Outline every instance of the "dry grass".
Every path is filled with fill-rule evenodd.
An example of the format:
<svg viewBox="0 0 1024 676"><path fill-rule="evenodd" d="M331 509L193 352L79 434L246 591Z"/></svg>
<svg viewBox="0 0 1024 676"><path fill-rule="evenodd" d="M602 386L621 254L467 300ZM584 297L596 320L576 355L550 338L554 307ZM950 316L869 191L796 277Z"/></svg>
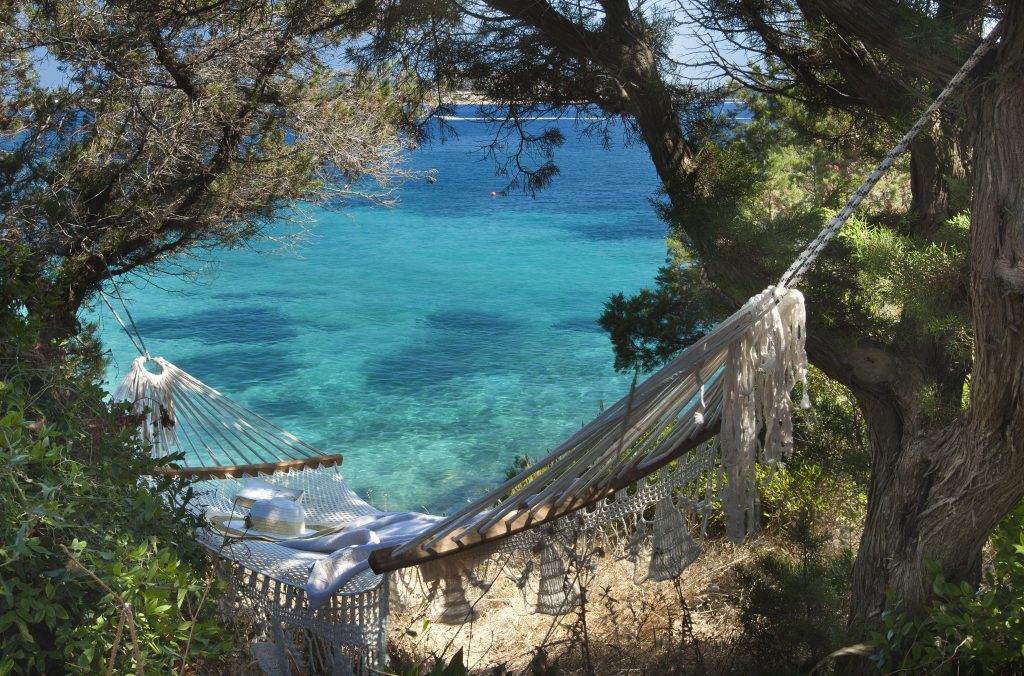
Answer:
<svg viewBox="0 0 1024 676"><path fill-rule="evenodd" d="M736 597L743 592L734 588L732 570L751 556L749 548L740 549L726 543L712 541L703 555L682 575L678 587L671 582L635 583L633 563L600 558L586 597L585 626L579 611L557 618L538 614L510 580L499 580L477 605L481 617L461 627L445 625L431 621L437 614L421 596L406 597L406 610L391 613L390 650L395 665L431 664L437 656L449 658L461 648L470 672L481 674L531 673L531 665L559 663L559 674L612 674L731 673L739 666L735 648L740 635ZM692 631L688 627L680 592L688 610Z"/></svg>
<svg viewBox="0 0 1024 676"><path fill-rule="evenodd" d="M576 610L557 618L535 612L535 595L523 594L510 577L501 576L479 600L480 591L468 585L468 596L478 612L477 620L458 626L439 623L439 601L429 602L423 588L409 589L393 583L389 633L390 673L406 673L414 665L425 665L427 672L439 656L447 661L461 649L471 674L546 674L544 667L557 664L559 676L582 674L703 674L772 673L778 665L759 657L755 637L744 633L740 616L749 592L738 572L751 567L763 552L786 547L785 539L768 534L744 546L733 546L723 539L708 539L704 553L687 569L676 583L651 581L637 585L634 563L609 557L597 558L592 580L588 582L584 614ZM260 674L244 640L240 642L233 656L218 665L206 665L198 672L242 676Z"/></svg>

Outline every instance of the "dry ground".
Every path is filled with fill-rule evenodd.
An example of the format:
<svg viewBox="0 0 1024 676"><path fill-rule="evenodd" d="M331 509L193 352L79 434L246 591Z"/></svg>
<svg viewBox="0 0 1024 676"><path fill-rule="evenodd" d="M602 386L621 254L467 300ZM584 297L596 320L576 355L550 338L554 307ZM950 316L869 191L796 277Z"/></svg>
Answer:
<svg viewBox="0 0 1024 676"><path fill-rule="evenodd" d="M475 606L479 616L472 622L457 626L439 622L440 606L427 600L422 587L393 590L389 634L390 674L410 674L417 665L428 673L439 656L449 660L461 648L471 675L551 675L544 667L557 664L559 676L582 674L706 674L769 673L774 667L755 658L756 647L742 630L739 612L749 591L741 585L737 571L752 564L763 551L786 548L784 541L766 535L753 542L737 547L718 537L705 540L703 554L683 573L678 582L635 582L634 563L609 557L595 559L594 579L587 585L585 613L574 610L558 618L535 612L535 596L521 593L511 577L500 576ZM196 672L247 676L261 674L243 641L239 641L235 655L219 668ZM477 601L480 591L469 587L469 601Z"/></svg>
<svg viewBox="0 0 1024 676"><path fill-rule="evenodd" d="M461 648L470 672L481 674L531 673L531 664L558 663L560 675L586 673L587 650L595 674L733 673L740 668L735 646L740 635L735 600L743 591L732 587L733 568L754 556L752 547L737 548L722 542L709 542L703 555L683 573L678 589L672 582L635 583L633 563L599 558L594 581L588 588L584 627L578 611L559 618L538 614L510 579L497 581L476 607L482 611L478 619L459 628L432 621L438 613L419 596L406 594L406 609L392 613L389 649L396 669L423 662L431 666L436 656L450 657ZM689 612L693 631L689 634L679 597L681 591ZM537 656L542 645L545 656Z"/></svg>

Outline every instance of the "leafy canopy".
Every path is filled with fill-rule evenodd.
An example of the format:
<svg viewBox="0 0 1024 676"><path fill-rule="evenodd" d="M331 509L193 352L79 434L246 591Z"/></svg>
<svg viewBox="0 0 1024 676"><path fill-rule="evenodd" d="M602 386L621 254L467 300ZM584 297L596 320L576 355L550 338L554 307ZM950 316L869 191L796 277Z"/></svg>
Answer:
<svg viewBox="0 0 1024 676"><path fill-rule="evenodd" d="M86 296L106 278L168 262L174 255L212 247L239 246L264 233L267 223L283 218L300 224L307 205L333 206L358 197L386 197L390 182L401 175L402 149L415 139L411 116L418 110L418 87L400 64L384 63L362 69L344 68L343 52L365 30L367 18L349 2L262 1L84 4L67 0L17 1L0 6L0 83L0 241L4 246L25 245L32 253L22 272L59 289L50 311L29 300L29 311L59 315L66 336L73 332L71 317ZM43 58L58 66L64 79L56 84L42 82L38 66Z"/></svg>

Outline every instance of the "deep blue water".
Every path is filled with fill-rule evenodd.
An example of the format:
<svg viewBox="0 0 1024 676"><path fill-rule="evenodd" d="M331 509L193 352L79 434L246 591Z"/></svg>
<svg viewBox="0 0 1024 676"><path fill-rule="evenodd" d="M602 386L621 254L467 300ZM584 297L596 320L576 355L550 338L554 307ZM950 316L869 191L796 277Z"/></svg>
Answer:
<svg viewBox="0 0 1024 676"><path fill-rule="evenodd" d="M421 179L403 186L397 208L354 207L340 212L316 212L317 224L307 242L291 252L219 252L194 281L163 277L123 289L149 349L327 452L345 454L343 472L353 488L379 506L445 511L495 485L516 455L539 457L628 390L629 377L614 373L610 341L595 323L609 294L636 291L651 282L664 257L664 229L648 200L655 195L657 180L645 150L640 146L604 149L592 139L577 139L572 122L559 122L568 140L556 155L562 174L535 198L520 194L491 198L506 184L480 152L493 130L483 121L453 120L459 138L416 150L409 159L414 169L437 169L435 185ZM137 354L114 321L101 313L101 333L112 354L111 382L118 380Z"/></svg>

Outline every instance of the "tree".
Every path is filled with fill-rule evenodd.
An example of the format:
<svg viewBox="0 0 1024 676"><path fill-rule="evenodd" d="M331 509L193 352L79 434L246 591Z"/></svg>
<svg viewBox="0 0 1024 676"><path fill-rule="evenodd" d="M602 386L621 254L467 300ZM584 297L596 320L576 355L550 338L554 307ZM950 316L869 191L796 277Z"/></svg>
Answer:
<svg viewBox="0 0 1024 676"><path fill-rule="evenodd" d="M91 330L78 326L77 311L110 278L174 265L179 257L215 247L241 246L260 236L289 237L297 230L266 226L285 219L301 227L305 204L333 205L365 197L386 198L390 181L401 177L401 152L415 137L416 85L399 65L344 72L332 65L366 25L347 2L263 1L96 2L15 0L0 4L0 476L0 588L0 673L97 672L105 667L161 673L191 671L231 649L225 628L215 621L208 552L193 538L197 523L188 504L196 495L186 480L153 474L167 460L150 458L123 406L110 404L101 386L103 360ZM61 67L64 82L45 82L38 65L46 60Z"/></svg>
<svg viewBox="0 0 1024 676"><path fill-rule="evenodd" d="M963 93L911 147L908 170L910 204L875 208L850 239L834 243L804 284L809 310L808 355L826 374L852 389L868 426L872 460L867 521L855 568L850 626L856 636L886 608L886 590L894 590L906 610L921 610L931 595L924 562L939 559L947 580L978 580L982 545L996 524L1024 495L1024 323L1024 100L1024 8L1018 3L977 0L798 0L698 0L669 8L640 1L482 0L455 9L445 3L403 41L384 33L370 53L377 56L397 47L430 63L429 74L441 85L469 87L508 108L492 109L508 128L521 128L521 116L541 110L566 111L593 105L608 118L621 118L648 149L668 198L662 207L676 244L655 288L631 299L613 298L603 321L617 343L619 366L652 365L688 342L703 324L778 279L786 264L824 222L821 208L751 220L750 204L767 197L764 147L749 132L740 144L704 113L722 92L683 79L666 48L684 10L714 50L737 43L754 55L754 65L741 67L712 58L734 81L766 96L758 105L779 106L796 100L806 115L788 126L802 142L830 148L856 169L879 159L979 43L985 16L1001 23L1001 39L964 85ZM512 170L524 171L526 187L539 187L555 175L551 154L558 136L524 132L513 149ZM894 292L880 303L872 285L881 282ZM530 148L540 153L528 164Z"/></svg>
<svg viewBox="0 0 1024 676"><path fill-rule="evenodd" d="M304 204L332 205L365 195L386 196L389 182L400 176L401 151L413 137L409 112L417 110L416 87L400 66L343 71L334 65L366 26L350 3L297 0L270 3L259 0L79 3L64 0L16 1L0 6L0 243L32 252L20 273L36 281L34 294L26 300L27 311L49 326L52 338L74 335L79 306L107 279L170 262L174 256L210 248L239 246L266 232L269 222L287 219L300 224ZM63 83L42 80L38 65L46 60L62 69Z"/></svg>

